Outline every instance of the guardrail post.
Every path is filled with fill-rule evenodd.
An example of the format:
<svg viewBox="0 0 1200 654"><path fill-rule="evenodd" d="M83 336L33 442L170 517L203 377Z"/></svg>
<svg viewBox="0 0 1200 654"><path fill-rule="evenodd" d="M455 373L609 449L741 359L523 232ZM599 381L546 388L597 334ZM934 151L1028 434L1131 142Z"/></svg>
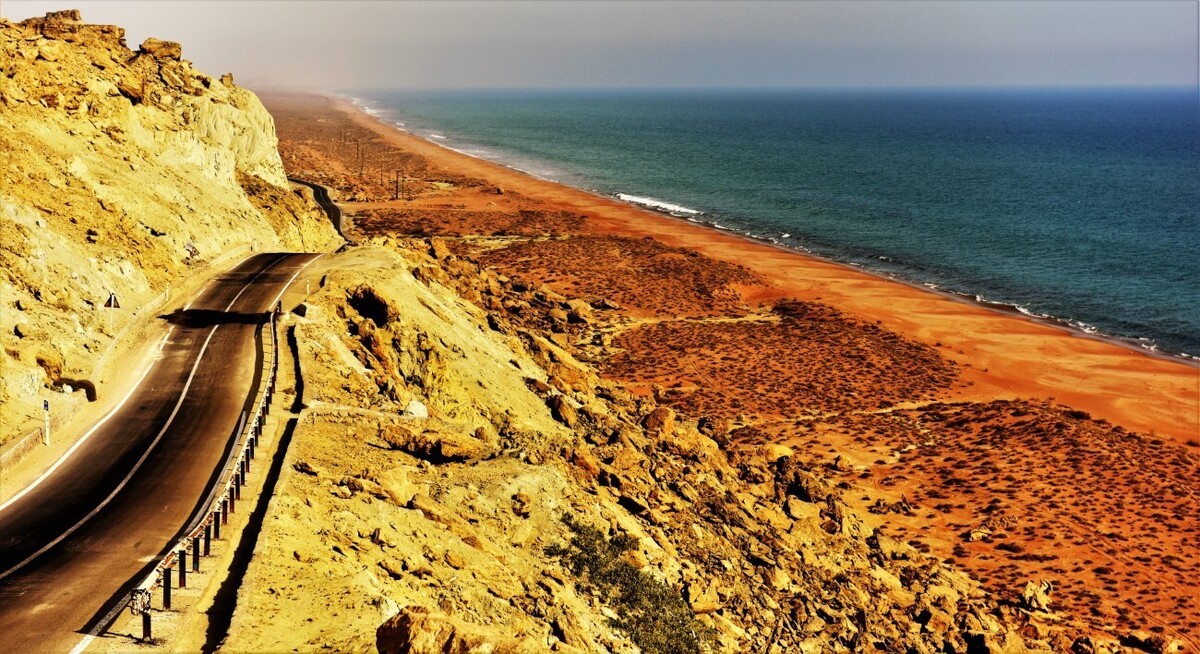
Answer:
<svg viewBox="0 0 1200 654"><path fill-rule="evenodd" d="M192 556L193 572L200 572L200 557L201 539L197 536L192 539L193 548Z"/></svg>
<svg viewBox="0 0 1200 654"><path fill-rule="evenodd" d="M149 611L142 611L142 640L147 642L152 640L152 628L151 615Z"/></svg>
<svg viewBox="0 0 1200 654"><path fill-rule="evenodd" d="M221 516L221 524L228 524L229 503L230 503L228 498L222 499Z"/></svg>
<svg viewBox="0 0 1200 654"><path fill-rule="evenodd" d="M171 609L171 586L172 568L168 566L163 571L162 579L163 587L163 601L164 609Z"/></svg>
<svg viewBox="0 0 1200 654"><path fill-rule="evenodd" d="M179 586L181 589L186 588L187 566L187 551L186 545L180 549L178 553L179 573Z"/></svg>
<svg viewBox="0 0 1200 654"><path fill-rule="evenodd" d="M236 484L229 489L228 507L229 513L236 513L236 499L238 499L236 496Z"/></svg>
<svg viewBox="0 0 1200 654"><path fill-rule="evenodd" d="M210 556L211 546L211 542L213 526L211 521L205 525L204 540L204 556Z"/></svg>

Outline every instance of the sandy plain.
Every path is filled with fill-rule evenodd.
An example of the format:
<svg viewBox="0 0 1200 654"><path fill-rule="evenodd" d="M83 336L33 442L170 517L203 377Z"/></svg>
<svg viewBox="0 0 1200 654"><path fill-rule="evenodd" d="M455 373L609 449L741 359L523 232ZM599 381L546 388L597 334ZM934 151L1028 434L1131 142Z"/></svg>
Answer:
<svg viewBox="0 0 1200 654"><path fill-rule="evenodd" d="M600 339L581 345L597 368L639 392L655 394L688 416L719 425L728 451L782 442L841 477L888 531L961 566L1003 597L1036 578L1055 584L1055 608L1065 620L1114 633L1145 627L1181 640L1194 650L1200 642L1200 519L1196 511L1200 456L1200 375L1196 365L877 276L863 271L655 213L443 148L383 123L338 97L261 93L276 121L287 171L329 185L350 216L349 235L436 235L446 237L452 249L511 276L545 284L568 297L601 298L616 309Z"/></svg>

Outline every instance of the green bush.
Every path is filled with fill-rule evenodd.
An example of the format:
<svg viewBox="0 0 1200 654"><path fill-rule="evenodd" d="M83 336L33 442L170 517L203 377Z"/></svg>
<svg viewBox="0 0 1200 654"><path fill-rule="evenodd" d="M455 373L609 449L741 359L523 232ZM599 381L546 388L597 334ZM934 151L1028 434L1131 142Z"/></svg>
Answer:
<svg viewBox="0 0 1200 654"><path fill-rule="evenodd" d="M620 535L610 539L598 529L581 523L568 513L561 519L573 534L569 546L556 545L546 548L546 554L562 561L581 582L595 591L620 616L611 623L623 631L647 654L699 653L711 639L711 631L697 620L689 605L674 589L623 560L622 556L636 546L636 539L627 535Z"/></svg>

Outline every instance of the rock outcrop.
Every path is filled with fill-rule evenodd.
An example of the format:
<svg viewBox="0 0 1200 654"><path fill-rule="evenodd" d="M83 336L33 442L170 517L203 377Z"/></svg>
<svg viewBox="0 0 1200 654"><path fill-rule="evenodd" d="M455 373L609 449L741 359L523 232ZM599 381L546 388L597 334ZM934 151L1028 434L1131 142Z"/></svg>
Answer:
<svg viewBox="0 0 1200 654"><path fill-rule="evenodd" d="M703 425L595 375L570 343L588 340L581 321L570 339L559 345L538 328L550 313L570 309L570 300L518 284L422 241L380 240L324 260L331 271L303 317L293 315L308 407L295 433L288 467L252 562L227 645L235 649L362 648L365 639L387 652L504 651L682 652L807 651L1013 652L1052 647L1018 630L1031 616L989 597L976 581L868 523L844 501L841 490L799 452L780 446L726 452L713 437L728 426L708 419ZM303 615L312 619L282 631L261 628L259 615ZM404 414L416 400L428 407L428 419Z"/></svg>
<svg viewBox="0 0 1200 654"><path fill-rule="evenodd" d="M171 285L193 274L204 263L247 246L295 250L328 249L338 238L311 199L290 189L278 153L273 120L252 92L217 81L191 67L177 43L148 38L137 51L128 48L121 27L83 24L78 11L62 11L16 23L0 19L0 151L5 155L0 177L0 404L6 406L0 442L40 416L41 396L63 387L62 377L85 379L136 309L152 304ZM103 309L109 294L117 295L121 310ZM75 401L65 397L56 407Z"/></svg>

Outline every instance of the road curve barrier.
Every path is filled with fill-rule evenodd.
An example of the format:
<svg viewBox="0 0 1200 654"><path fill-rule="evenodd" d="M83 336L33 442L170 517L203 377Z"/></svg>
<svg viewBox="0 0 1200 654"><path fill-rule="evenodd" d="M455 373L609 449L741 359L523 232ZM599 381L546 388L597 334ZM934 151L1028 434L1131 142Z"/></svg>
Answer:
<svg viewBox="0 0 1200 654"><path fill-rule="evenodd" d="M161 588L162 609L171 609L171 591L177 579L178 588L186 588L188 572L199 573L201 559L211 556L211 541L221 538L221 529L228 524L229 514L235 512L262 434L277 381L279 350L277 323L281 308L278 304L270 309L269 319L260 326L260 343L266 343L268 331L270 344L264 353L263 368L250 413L243 412L236 430L237 437L216 484L211 488L203 509L194 516L179 539L173 543L155 566L130 593L123 602L133 613L142 615L143 641L152 640L151 612L156 588Z"/></svg>

